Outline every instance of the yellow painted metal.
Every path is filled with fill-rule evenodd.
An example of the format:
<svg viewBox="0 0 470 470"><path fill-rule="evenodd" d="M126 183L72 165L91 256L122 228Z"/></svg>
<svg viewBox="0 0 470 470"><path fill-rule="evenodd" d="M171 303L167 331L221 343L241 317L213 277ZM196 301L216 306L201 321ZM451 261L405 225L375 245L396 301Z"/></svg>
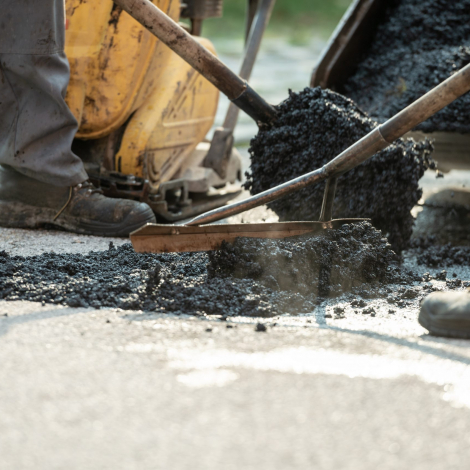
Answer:
<svg viewBox="0 0 470 470"><path fill-rule="evenodd" d="M170 50L127 14L120 11L111 0L66 0L68 26L66 34L66 52L71 68L71 76L66 101L79 122L78 139L96 139L104 137L125 126L121 147L116 156L116 169L124 173L148 177L154 188L158 188L159 182L171 179L184 161L208 132L213 123L218 103L218 91ZM179 0L154 0L155 4L175 20L179 20L180 4ZM206 47L213 49L209 41L201 39Z"/></svg>
<svg viewBox="0 0 470 470"><path fill-rule="evenodd" d="M149 179L153 188L157 189L160 183L171 179L198 144L202 141L212 125L217 108L219 92L211 84L175 54L172 54L169 65L162 71L159 85L148 98L147 102L133 116L127 126L119 152L116 157L116 168L127 174L134 174ZM199 39L210 50L212 45L207 40Z"/></svg>
<svg viewBox="0 0 470 470"><path fill-rule="evenodd" d="M112 10L113 0L105 0L98 2L83 3L82 0L67 0L66 7L67 26L66 35L66 52L71 68L70 82L68 87L66 100L69 106L79 123L81 123L85 106L85 101L92 93L91 91L95 84L100 56L108 27L108 19ZM92 98L88 98L89 104Z"/></svg>

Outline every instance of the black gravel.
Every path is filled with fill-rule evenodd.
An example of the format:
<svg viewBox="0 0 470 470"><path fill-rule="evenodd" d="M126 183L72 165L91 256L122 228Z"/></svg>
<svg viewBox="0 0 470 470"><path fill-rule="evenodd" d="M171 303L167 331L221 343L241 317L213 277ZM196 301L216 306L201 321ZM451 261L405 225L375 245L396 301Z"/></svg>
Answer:
<svg viewBox="0 0 470 470"><path fill-rule="evenodd" d="M289 98L278 106L279 118L272 126L262 128L252 140L250 149L251 165L246 184L253 195L308 172L319 168L376 127L376 123L357 107L353 101L339 94L318 88L307 88L299 93L290 92ZM417 142L410 139L400 140L339 178L333 217L360 217L371 218L373 223L389 240L394 250L398 252L406 247L411 236L414 220L410 212L422 195L418 183L427 168L436 168L430 157L433 148L429 141ZM305 189L269 205L283 220L318 220L323 196L324 184L320 184Z"/></svg>
<svg viewBox="0 0 470 470"><path fill-rule="evenodd" d="M125 309L193 314L224 315L271 316L283 313L312 312L321 296L336 296L349 289L371 299L376 293L375 289L392 282L404 284L410 281L410 276L400 273L394 261L395 255L381 235L370 224L364 223L356 227L346 226L338 230L294 240L265 241L246 239L237 241L232 245L225 244L220 251L212 253L154 254L138 254L128 245L101 252L92 252L86 255L49 253L30 257L12 256L0 251L0 300L24 300L80 307L116 307Z"/></svg>
<svg viewBox="0 0 470 470"><path fill-rule="evenodd" d="M379 121L384 121L395 114L470 62L470 0L388 0L385 13L379 22L374 36L352 73L337 89L342 93L351 98L364 110ZM470 94L467 94L417 127L425 132L444 131L464 133L470 132Z"/></svg>
<svg viewBox="0 0 470 470"><path fill-rule="evenodd" d="M455 246L449 243L444 245L436 244L435 237L432 236L424 237L412 240L412 250L417 257L418 264L433 267L444 267L454 265L470 266L470 246Z"/></svg>

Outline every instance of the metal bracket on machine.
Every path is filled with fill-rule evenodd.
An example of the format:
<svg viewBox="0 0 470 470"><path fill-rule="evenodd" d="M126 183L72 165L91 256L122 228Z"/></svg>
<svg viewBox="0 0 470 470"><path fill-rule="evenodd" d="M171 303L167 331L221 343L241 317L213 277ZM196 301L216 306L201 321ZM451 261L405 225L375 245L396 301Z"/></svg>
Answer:
<svg viewBox="0 0 470 470"><path fill-rule="evenodd" d="M142 178L117 172L108 172L100 174L90 174L90 179L94 185L101 188L107 197L131 199L147 203L160 220L171 222L193 217L197 215L223 205L241 193L241 189L220 191L207 195L194 194L192 198L189 197L188 182L182 178L161 183L157 194L151 194L149 182Z"/></svg>
<svg viewBox="0 0 470 470"><path fill-rule="evenodd" d="M204 167L213 169L223 180L227 175L227 169L234 143L233 130L221 127L215 129L215 130L209 150L204 160Z"/></svg>
<svg viewBox="0 0 470 470"><path fill-rule="evenodd" d="M190 31L193 36L201 36L202 26L203 19L218 17L222 16L223 0L184 0L181 4L181 11L180 18L187 18L191 20L191 27Z"/></svg>

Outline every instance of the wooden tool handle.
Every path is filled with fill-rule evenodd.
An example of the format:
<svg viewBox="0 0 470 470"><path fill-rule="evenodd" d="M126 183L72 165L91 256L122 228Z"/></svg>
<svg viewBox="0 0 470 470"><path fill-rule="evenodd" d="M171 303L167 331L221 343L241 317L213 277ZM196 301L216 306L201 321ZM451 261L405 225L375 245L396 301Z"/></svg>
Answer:
<svg viewBox="0 0 470 470"><path fill-rule="evenodd" d="M380 129L385 140L391 143L445 107L470 90L470 64L469 64L417 100L383 124Z"/></svg>
<svg viewBox="0 0 470 470"><path fill-rule="evenodd" d="M329 176L336 176L355 167L395 141L424 121L470 90L470 64L469 64L437 86L361 139L323 167Z"/></svg>
<svg viewBox="0 0 470 470"><path fill-rule="evenodd" d="M150 0L114 0L115 4L119 6L190 65L239 107L257 122L269 123L276 118L276 110L270 105L249 86L246 81L233 72L214 55L204 47L179 25L157 7Z"/></svg>

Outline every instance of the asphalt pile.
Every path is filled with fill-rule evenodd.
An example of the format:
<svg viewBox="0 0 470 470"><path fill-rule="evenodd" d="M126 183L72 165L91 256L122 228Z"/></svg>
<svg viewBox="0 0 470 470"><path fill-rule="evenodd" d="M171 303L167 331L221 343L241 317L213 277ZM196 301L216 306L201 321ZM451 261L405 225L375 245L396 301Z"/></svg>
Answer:
<svg viewBox="0 0 470 470"><path fill-rule="evenodd" d="M377 123L366 115L352 100L334 92L318 88L307 88L299 93L289 92L289 98L278 106L279 117L272 125L262 127L252 140L250 148L251 164L245 187L255 194L263 191L321 167L376 127ZM429 141L416 142L411 139L400 139L362 164L343 175L339 178L333 213L334 218L370 218L374 226L382 231L397 253L407 247L411 236L414 220L410 212L421 197L422 191L417 184L427 168L436 168L431 156L433 147ZM323 197L324 183L309 187L269 204L282 221L318 220Z"/></svg>
<svg viewBox="0 0 470 470"><path fill-rule="evenodd" d="M340 294L367 285L371 287L403 281L403 275L394 263L399 259L381 233L366 222L357 224L343 225L340 229L327 231L310 236L295 237L278 240L246 238L239 238L233 243L223 243L220 250L209 253L208 273L212 277L234 277L257 280L276 290L294 291L306 296L313 293L321 297Z"/></svg>
<svg viewBox="0 0 470 470"><path fill-rule="evenodd" d="M396 256L380 233L366 222L356 226L344 226L340 229L291 240L262 240L240 239L232 245L226 244L219 251L210 253L157 254L139 254L128 244L118 248L112 246L106 251L86 254L62 254L48 253L30 257L11 256L0 251L0 300L25 300L78 307L115 307L127 310L142 310L152 312L169 312L202 315L223 315L270 316L286 313L312 312L317 302L326 296L333 297L349 290L373 297L380 288L391 283L410 283L410 276L401 272L396 264Z"/></svg>
<svg viewBox="0 0 470 470"><path fill-rule="evenodd" d="M390 0L383 16L379 19L376 32L351 75L337 87L338 91L353 99L360 107L380 122L385 121L470 62L470 0ZM456 101L417 127L424 132L444 131L464 133L470 132L470 93Z"/></svg>

